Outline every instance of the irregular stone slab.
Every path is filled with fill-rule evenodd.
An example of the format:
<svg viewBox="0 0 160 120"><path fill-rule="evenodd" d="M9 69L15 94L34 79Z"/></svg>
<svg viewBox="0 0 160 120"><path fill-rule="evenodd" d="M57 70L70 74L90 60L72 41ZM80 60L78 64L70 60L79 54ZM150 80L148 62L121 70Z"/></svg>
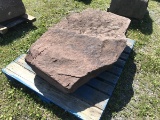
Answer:
<svg viewBox="0 0 160 120"><path fill-rule="evenodd" d="M111 3L109 10L110 12L120 15L127 17L133 18L142 19L147 11L148 4L148 0L112 0Z"/></svg>
<svg viewBox="0 0 160 120"><path fill-rule="evenodd" d="M59 23L56 26L55 24L55 28L62 29L64 29L75 32L79 34L89 35L90 36L97 37L102 39L109 38L116 38L125 37L125 33L130 23L130 19L108 12L99 10L90 9L86 9L80 13L73 13L64 19Z"/></svg>
<svg viewBox="0 0 160 120"><path fill-rule="evenodd" d="M126 45L126 39L124 38L108 38L102 39L95 37L91 37L87 35L78 34L74 32L69 32L68 30L64 30L60 29L50 28L47 32L42 35L31 47L28 54L25 59L26 61L38 75L46 80L53 85L62 91L68 93L74 92L76 89L88 81L92 78L96 76L100 73L108 68L114 63L115 63L124 49Z"/></svg>
<svg viewBox="0 0 160 120"><path fill-rule="evenodd" d="M5 22L3 21L9 20L11 19L22 15L25 14L26 11L23 3L22 0L0 0L0 22Z"/></svg>

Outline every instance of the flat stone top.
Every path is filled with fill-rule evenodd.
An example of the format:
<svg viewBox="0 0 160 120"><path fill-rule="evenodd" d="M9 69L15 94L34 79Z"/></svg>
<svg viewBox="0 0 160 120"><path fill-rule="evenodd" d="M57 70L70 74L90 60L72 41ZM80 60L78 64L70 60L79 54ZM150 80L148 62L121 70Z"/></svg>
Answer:
<svg viewBox="0 0 160 120"><path fill-rule="evenodd" d="M78 79L87 75L91 72L95 70L104 66L110 65L117 61L118 58L125 47L126 45L126 40L124 39L106 39L102 41L99 38L91 37L84 35L78 34L64 30L58 29L50 28L47 32L43 34L41 38L34 43L31 47L29 53L26 58L27 62L35 66L40 70L43 71L63 86L69 85L71 85L67 87L71 87L74 83L76 83ZM71 77L70 78L69 80L64 79L67 77ZM65 82L63 81L66 80Z"/></svg>
<svg viewBox="0 0 160 120"><path fill-rule="evenodd" d="M73 13L68 16L61 21L57 24L56 23L55 28L62 29L66 29L70 31L73 31L80 34L83 34L91 36L96 37L103 39L108 38L116 38L125 37L125 33L130 23L130 19L108 12L99 10L90 9L86 9L80 13Z"/></svg>
<svg viewBox="0 0 160 120"><path fill-rule="evenodd" d="M59 23L52 27L45 33L32 45L26 58L26 62L29 63L32 68L38 75L46 80L56 87L64 92L69 93L75 91L79 87L90 80L91 78L95 77L100 73L109 68L114 63L115 63L126 46L126 40L125 33L129 25L130 21L129 19L104 11L88 9L80 13L74 13L70 15Z"/></svg>

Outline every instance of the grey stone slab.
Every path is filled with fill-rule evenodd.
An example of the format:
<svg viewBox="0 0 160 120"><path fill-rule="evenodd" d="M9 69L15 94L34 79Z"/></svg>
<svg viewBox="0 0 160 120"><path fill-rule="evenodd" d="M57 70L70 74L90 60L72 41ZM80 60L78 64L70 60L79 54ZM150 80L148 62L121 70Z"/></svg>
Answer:
<svg viewBox="0 0 160 120"><path fill-rule="evenodd" d="M23 3L22 0L0 0L0 22L6 22L4 21L9 20L11 19L22 15L25 14L26 11Z"/></svg>
<svg viewBox="0 0 160 120"><path fill-rule="evenodd" d="M142 19L145 14L147 11L148 4L148 0L112 0L111 3L109 10L110 12L123 16L133 18Z"/></svg>

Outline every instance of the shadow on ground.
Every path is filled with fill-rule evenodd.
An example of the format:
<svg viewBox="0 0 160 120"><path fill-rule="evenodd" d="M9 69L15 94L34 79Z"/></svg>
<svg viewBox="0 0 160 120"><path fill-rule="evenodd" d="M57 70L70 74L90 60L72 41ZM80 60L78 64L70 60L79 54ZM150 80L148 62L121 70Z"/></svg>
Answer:
<svg viewBox="0 0 160 120"><path fill-rule="evenodd" d="M37 29L38 28L31 23L27 23L25 22L23 23L22 23L13 27L14 28L10 28L7 33L3 35L1 33L0 36L0 46L3 46L8 44L12 42L18 38L20 38L26 34L30 31Z"/></svg>
<svg viewBox="0 0 160 120"><path fill-rule="evenodd" d="M74 1L82 2L87 5L88 5L93 1L91 0L76 0Z"/></svg>
<svg viewBox="0 0 160 120"><path fill-rule="evenodd" d="M130 101L134 94L134 92L132 86L134 78L136 71L136 66L134 62L134 58L136 54L133 50L132 53L131 53L129 58L126 64L119 80L111 97L104 113L102 117L102 120L107 120L105 119L109 120L112 119L113 115L113 113L121 111Z"/></svg>
<svg viewBox="0 0 160 120"><path fill-rule="evenodd" d="M129 29L133 30L137 30L137 29L143 33L143 34L148 35L152 34L153 30L153 26L152 23L153 25L153 20L151 18L149 14L149 11L147 11L147 12L142 20L131 19L131 23L129 27Z"/></svg>

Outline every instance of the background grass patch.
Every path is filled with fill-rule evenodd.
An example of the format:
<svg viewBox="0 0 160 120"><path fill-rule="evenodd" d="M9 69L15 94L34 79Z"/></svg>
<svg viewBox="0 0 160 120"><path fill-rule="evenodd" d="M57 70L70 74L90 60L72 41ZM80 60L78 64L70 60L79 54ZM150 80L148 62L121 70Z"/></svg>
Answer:
<svg viewBox="0 0 160 120"><path fill-rule="evenodd" d="M112 119L159 119L160 117L160 76L160 21L160 1L156 0L149 0L149 13L145 15L144 19L140 21L133 20L129 28L126 36L137 41L134 47L134 50L131 54L119 81L114 92L112 97L102 118L103 120ZM82 0L23 0L24 3L29 14L36 17L37 21L32 25L24 23L15 27L10 29L8 33L0 37L0 70L4 67L17 57L27 51L31 45L33 43L51 26L55 24L68 14L72 12L79 12L87 8L91 8L105 10L109 7L110 0L87 0L87 2ZM1 93L0 102L0 119L20 119L18 120L27 119L66 119L70 120L76 118L55 105L51 104L46 104L41 101L34 93L24 86L15 81L9 82L5 76L0 71L0 95Z"/></svg>

